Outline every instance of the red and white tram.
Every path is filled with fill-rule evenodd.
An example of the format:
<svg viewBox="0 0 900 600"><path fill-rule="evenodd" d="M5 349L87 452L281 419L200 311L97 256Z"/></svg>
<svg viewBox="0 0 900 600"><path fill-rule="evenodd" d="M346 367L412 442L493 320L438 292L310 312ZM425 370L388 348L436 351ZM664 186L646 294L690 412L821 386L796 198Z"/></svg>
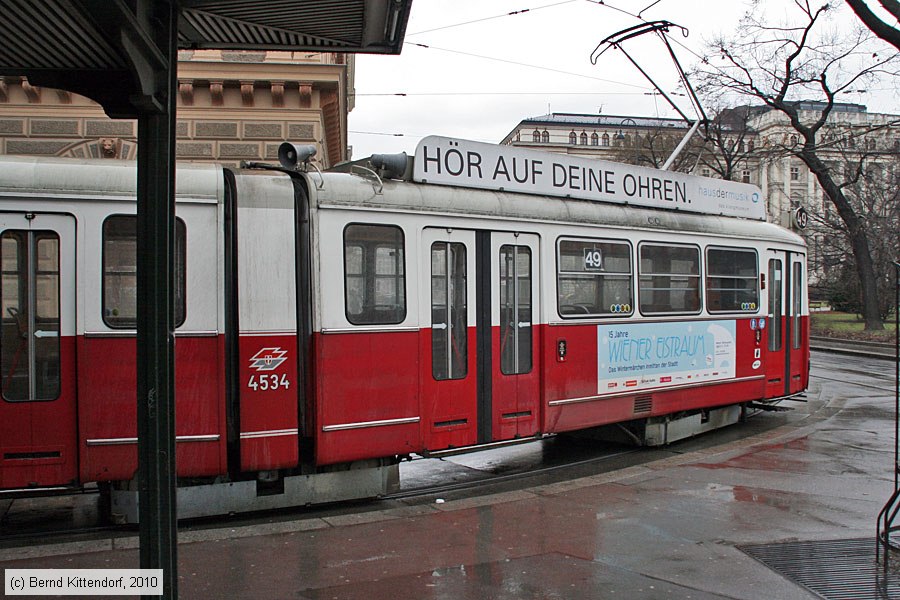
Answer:
<svg viewBox="0 0 900 600"><path fill-rule="evenodd" d="M199 514L207 492L219 512L378 495L396 483L398 457L617 424L647 443L662 443L735 420L746 403L790 396L807 388L809 364L805 248L799 236L766 222L759 189L749 185L507 147L433 137L421 141L414 160L379 157L372 167L329 173L181 165L177 173L176 278L176 403L180 517ZM135 313L136 309L135 170L131 163L0 158L0 324L0 491L111 481L116 501L132 519L136 470Z"/></svg>

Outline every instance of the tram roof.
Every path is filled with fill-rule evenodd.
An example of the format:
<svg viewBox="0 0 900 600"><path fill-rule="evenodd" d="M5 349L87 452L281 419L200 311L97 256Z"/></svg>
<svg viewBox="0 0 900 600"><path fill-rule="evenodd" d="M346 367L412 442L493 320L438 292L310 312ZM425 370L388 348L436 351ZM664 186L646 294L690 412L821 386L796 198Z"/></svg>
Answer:
<svg viewBox="0 0 900 600"><path fill-rule="evenodd" d="M416 214L423 213L437 215L460 216L464 215L494 219L581 225L598 225L631 230L635 229L684 232L734 238L764 240L801 246L806 244L800 236L775 224L754 220L591 201L573 198L558 198L505 191L478 189L379 179L356 172L311 174L309 179L312 202L319 207L369 209Z"/></svg>
<svg viewBox="0 0 900 600"><path fill-rule="evenodd" d="M133 161L59 158L43 158L19 156L2 156L0 160L0 196L18 195L39 196L56 198L89 196L98 199L118 199L134 201L137 191L137 171ZM220 202L224 194L224 185L220 165L183 163L178 165L176 179L176 196L181 200Z"/></svg>

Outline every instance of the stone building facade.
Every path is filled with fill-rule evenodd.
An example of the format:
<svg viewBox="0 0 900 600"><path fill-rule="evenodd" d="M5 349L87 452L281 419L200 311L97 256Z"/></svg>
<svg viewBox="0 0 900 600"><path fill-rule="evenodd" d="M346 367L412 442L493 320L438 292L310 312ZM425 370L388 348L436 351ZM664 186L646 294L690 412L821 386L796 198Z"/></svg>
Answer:
<svg viewBox="0 0 900 600"><path fill-rule="evenodd" d="M316 145L318 166L324 169L350 158L347 137L347 114L353 108L354 60L353 54L297 52L249 52L201 50L179 52L178 83L177 157L179 161L237 163L241 161L272 161L277 159L277 148L282 141ZM88 99L68 92L31 86L25 78L3 76L0 80L0 153L5 154L89 158L134 159L137 151L137 125L134 120L110 120L98 105Z"/></svg>

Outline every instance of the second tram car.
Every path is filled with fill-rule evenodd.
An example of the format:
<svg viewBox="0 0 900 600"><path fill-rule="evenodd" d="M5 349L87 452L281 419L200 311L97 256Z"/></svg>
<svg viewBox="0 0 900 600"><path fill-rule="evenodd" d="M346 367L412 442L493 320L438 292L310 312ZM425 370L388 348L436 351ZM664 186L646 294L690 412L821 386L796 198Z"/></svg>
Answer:
<svg viewBox="0 0 900 600"><path fill-rule="evenodd" d="M737 419L746 403L789 397L807 388L809 366L805 247L799 235L765 222L764 202L754 186L500 146L431 137L421 141L414 160L383 158L339 172L181 165L177 173L176 244L176 415L180 516L374 496L396 485L398 458L615 424L641 443L663 443ZM128 162L0 158L0 490L72 487L95 481L112 490L120 511L135 519L136 436L135 347L136 279L135 170ZM203 506L203 491L213 494L215 507Z"/></svg>

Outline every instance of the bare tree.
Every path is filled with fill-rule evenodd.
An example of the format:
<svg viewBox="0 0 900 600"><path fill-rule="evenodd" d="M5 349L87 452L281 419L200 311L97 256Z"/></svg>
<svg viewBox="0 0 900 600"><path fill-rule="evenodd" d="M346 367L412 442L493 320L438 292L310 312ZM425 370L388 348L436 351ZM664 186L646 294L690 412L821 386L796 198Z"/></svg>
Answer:
<svg viewBox="0 0 900 600"><path fill-rule="evenodd" d="M702 93L713 98L729 93L746 98L754 98L785 117L786 122L796 134L779 144L783 151L801 160L815 177L834 207L844 225L851 247L862 296L862 312L867 330L882 330L884 325L880 315L876 272L872 258L866 221L846 195L842 173L835 172L819 154L818 137L831 116L840 93L890 72L898 62L898 53L884 51L884 45L874 45L871 33L861 28L843 37L832 28L829 18L834 9L830 4L812 5L809 0L793 0L796 24L774 24L766 22L762 9L758 5L743 18L735 35L714 40L711 50L719 54L720 61L707 60L692 73ZM798 102L812 95L818 102Z"/></svg>
<svg viewBox="0 0 900 600"><path fill-rule="evenodd" d="M687 128L673 129L656 128L635 132L633 136L625 140L625 148L623 155L625 162L658 169L664 165L680 141ZM670 167L671 171L691 172L697 163L697 156L702 144L694 138L678 156Z"/></svg>
<svg viewBox="0 0 900 600"><path fill-rule="evenodd" d="M751 117L758 111L747 105L730 108L717 108L705 129L706 151L699 154L699 163L724 180L737 180L738 171L746 170L750 160L759 156L759 151L756 146L755 131L750 125Z"/></svg>
<svg viewBox="0 0 900 600"><path fill-rule="evenodd" d="M832 169L845 169L849 174L844 186L845 193L866 223L880 300L879 311L882 319L886 319L893 306L891 266L897 255L897 224L900 220L900 158L892 148L874 149L867 161L860 161L854 152L845 151L841 146L848 143L847 138L837 137L836 152L843 157L833 162ZM861 300L852 263L846 260L847 233L843 223L833 211L825 210L812 216L810 224L811 260L819 262L818 268L833 275L819 285L822 295L843 309L852 312L861 312ZM865 169L860 168L865 163Z"/></svg>

